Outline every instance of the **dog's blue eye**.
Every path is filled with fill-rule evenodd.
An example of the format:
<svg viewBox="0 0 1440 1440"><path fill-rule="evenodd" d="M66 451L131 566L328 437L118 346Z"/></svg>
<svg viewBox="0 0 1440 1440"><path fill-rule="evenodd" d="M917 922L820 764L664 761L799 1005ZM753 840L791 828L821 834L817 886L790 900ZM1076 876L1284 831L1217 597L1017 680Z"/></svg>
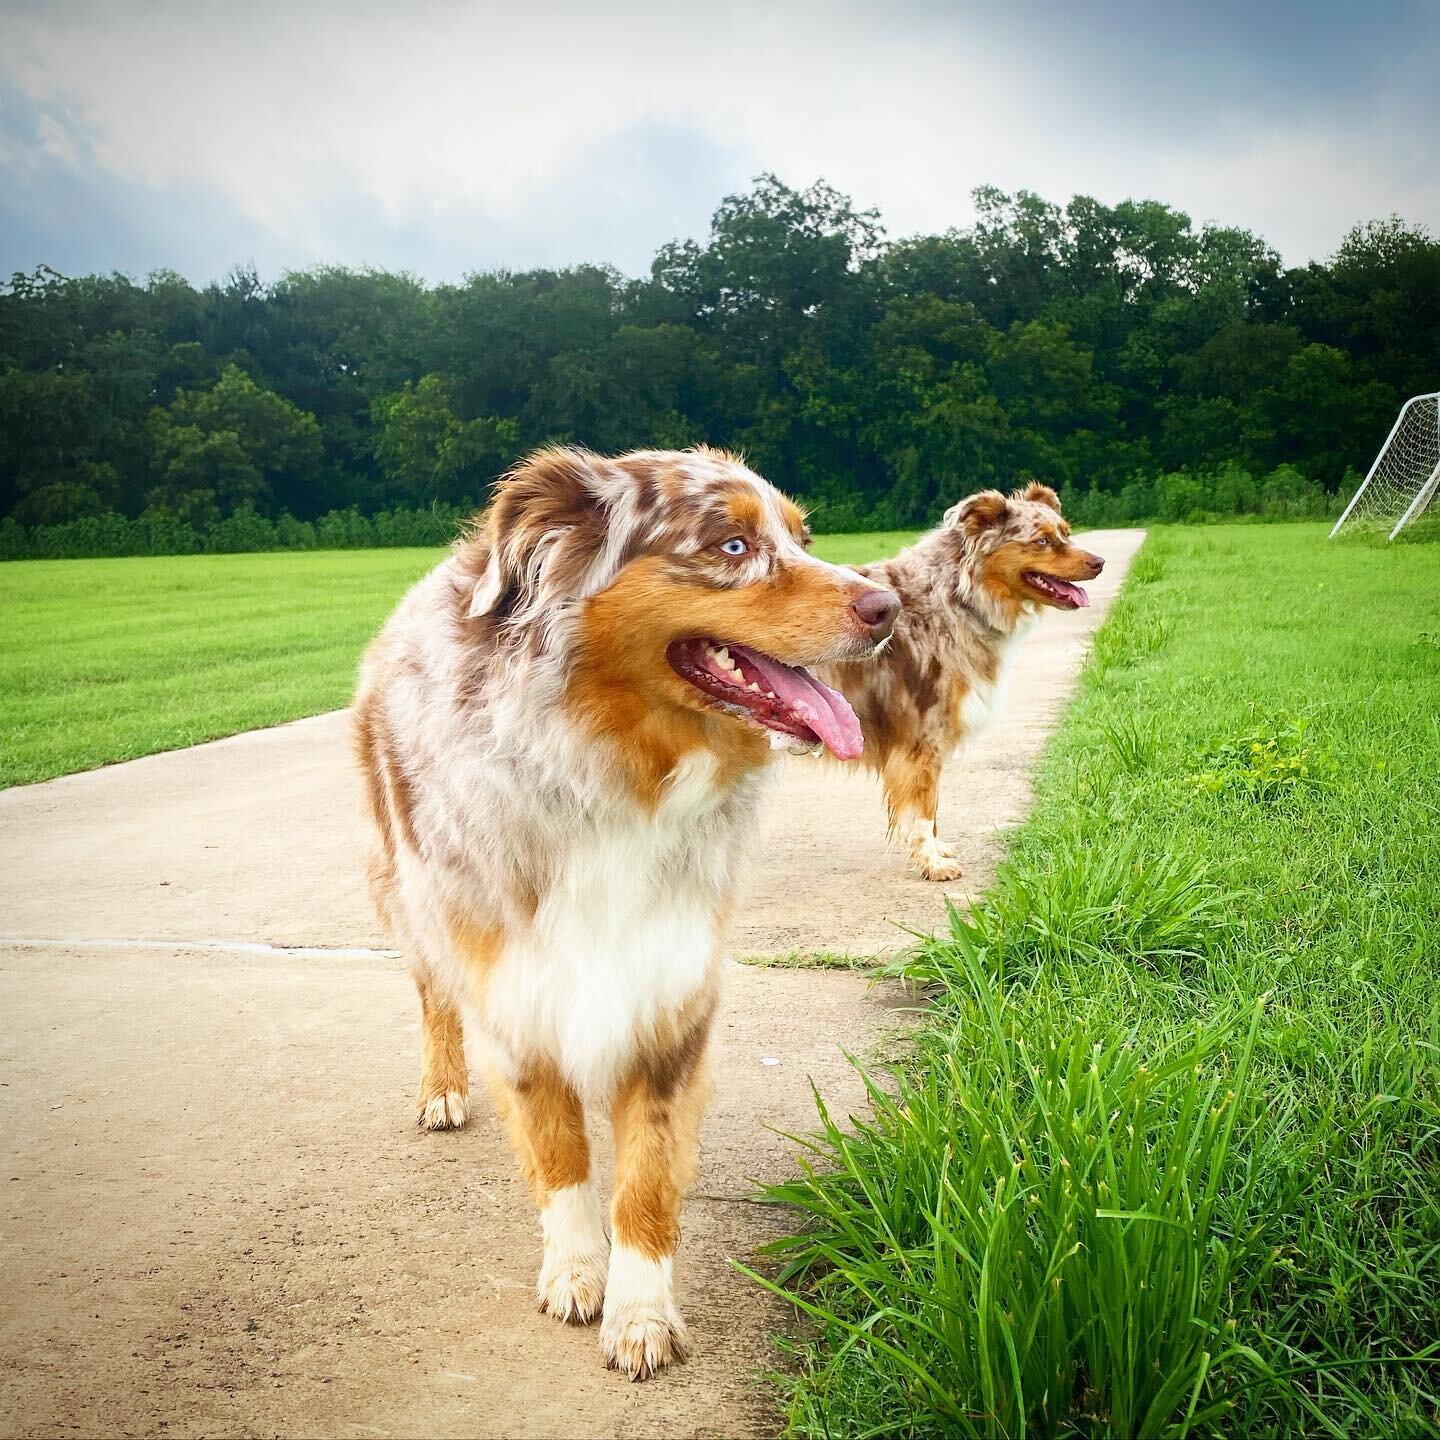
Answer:
<svg viewBox="0 0 1440 1440"><path fill-rule="evenodd" d="M739 537L734 537L722 543L720 547L723 553L732 556L740 556L746 554L749 548L745 540Z"/></svg>

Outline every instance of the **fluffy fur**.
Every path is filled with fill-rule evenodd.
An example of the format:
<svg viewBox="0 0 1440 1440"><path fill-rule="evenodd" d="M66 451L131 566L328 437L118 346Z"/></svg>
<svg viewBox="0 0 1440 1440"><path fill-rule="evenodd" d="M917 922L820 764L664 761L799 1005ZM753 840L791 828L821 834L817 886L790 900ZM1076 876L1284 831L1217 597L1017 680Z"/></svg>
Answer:
<svg viewBox="0 0 1440 1440"><path fill-rule="evenodd" d="M368 653L355 703L355 740L379 843L370 878L377 909L412 963L424 1022L419 1122L436 1131L463 1125L470 1102L462 1009L474 1017L471 1039L540 1211L544 1250L537 1291L541 1309L575 1323L601 1316L605 1360L639 1379L688 1348L671 1281L682 1194L692 1178L724 923L775 745L813 745L815 738L783 704L715 655L715 643L744 645L790 667L868 655L889 632L897 602L873 582L809 556L802 513L736 459L716 451L640 452L613 460L558 448L537 453L506 476L473 533L405 598ZM608 1110L617 1143L609 1238L592 1173L585 1115ZM684 658L699 640L711 641L703 676Z"/></svg>
<svg viewBox="0 0 1440 1440"><path fill-rule="evenodd" d="M905 843L918 874L930 880L951 881L962 873L954 851L938 838L936 817L942 768L955 749L989 723L1003 706L1007 672L1016 642L1031 628L1043 605L1070 610L1088 602L1075 582L1099 575L1104 560L1074 545L1054 491L1034 482L1007 497L996 491L979 492L952 507L939 527L893 559L859 567L861 573L894 591L903 604L890 644L873 664L826 666L821 678L843 692L860 718L865 741L863 762L882 776L891 833Z"/></svg>

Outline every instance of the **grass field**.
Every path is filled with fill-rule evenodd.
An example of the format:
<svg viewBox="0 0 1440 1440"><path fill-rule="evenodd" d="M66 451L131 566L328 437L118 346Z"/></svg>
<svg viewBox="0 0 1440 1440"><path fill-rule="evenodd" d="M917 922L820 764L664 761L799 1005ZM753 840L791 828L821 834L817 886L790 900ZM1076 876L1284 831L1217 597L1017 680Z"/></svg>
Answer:
<svg viewBox="0 0 1440 1440"><path fill-rule="evenodd" d="M404 589L435 561L434 551L376 550L93 560L14 562L0 565L0 605L7 618L0 644L0 783L11 786L310 715L347 703L360 651Z"/></svg>
<svg viewBox="0 0 1440 1440"><path fill-rule="evenodd" d="M34 561L0 564L0 608L7 620L0 638L0 787L30 782L324 712L348 703L361 651L405 589L437 561L440 551L383 549L101 560ZM815 550L829 558L848 563L893 552L909 536L884 534L821 536Z"/></svg>
<svg viewBox="0 0 1440 1440"><path fill-rule="evenodd" d="M937 1005L914 1053L859 1127L825 1121L804 1177L771 1193L804 1211L805 1230L774 1249L782 1284L820 1324L787 1365L791 1433L807 1436L1436 1435L1440 1369L1440 633L1440 547L1326 540L1322 526L1166 530L1152 535L1097 641L1080 693L1044 763L1037 802L988 897L907 962Z"/></svg>

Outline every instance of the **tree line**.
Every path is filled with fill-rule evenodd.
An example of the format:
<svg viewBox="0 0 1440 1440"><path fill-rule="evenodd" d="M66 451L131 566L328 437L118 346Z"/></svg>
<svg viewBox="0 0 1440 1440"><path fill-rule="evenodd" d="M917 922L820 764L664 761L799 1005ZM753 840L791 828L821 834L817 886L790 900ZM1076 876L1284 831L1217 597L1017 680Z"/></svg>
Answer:
<svg viewBox="0 0 1440 1440"><path fill-rule="evenodd" d="M1356 227L1329 260L1292 268L1250 231L1205 225L1158 201L1052 203L1028 192L976 191L976 222L944 233L887 241L878 217L821 182L799 192L767 174L719 206L706 239L667 244L640 280L601 266L471 274L460 283L428 286L409 274L331 267L289 273L268 286L250 267L199 289L173 272L67 278L44 266L0 289L0 513L13 526L94 525L110 514L159 529L299 525L300 542L322 516L474 506L511 461L539 443L566 440L606 451L707 442L741 450L760 471L812 505L826 529L926 524L957 494L1034 475L1088 515L1312 508L1368 462L1405 396L1440 386L1440 242L1396 217Z"/></svg>

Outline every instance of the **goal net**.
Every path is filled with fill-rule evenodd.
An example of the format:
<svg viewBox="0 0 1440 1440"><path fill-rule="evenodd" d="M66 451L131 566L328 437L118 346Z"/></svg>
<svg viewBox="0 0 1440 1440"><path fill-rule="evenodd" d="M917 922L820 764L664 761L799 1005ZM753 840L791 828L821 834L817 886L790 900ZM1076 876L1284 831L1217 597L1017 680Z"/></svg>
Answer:
<svg viewBox="0 0 1440 1440"><path fill-rule="evenodd" d="M1389 538L1393 539L1405 525L1423 513L1440 485L1440 392L1412 397L1402 408L1386 442L1331 533L1332 538L1346 523L1393 526Z"/></svg>

